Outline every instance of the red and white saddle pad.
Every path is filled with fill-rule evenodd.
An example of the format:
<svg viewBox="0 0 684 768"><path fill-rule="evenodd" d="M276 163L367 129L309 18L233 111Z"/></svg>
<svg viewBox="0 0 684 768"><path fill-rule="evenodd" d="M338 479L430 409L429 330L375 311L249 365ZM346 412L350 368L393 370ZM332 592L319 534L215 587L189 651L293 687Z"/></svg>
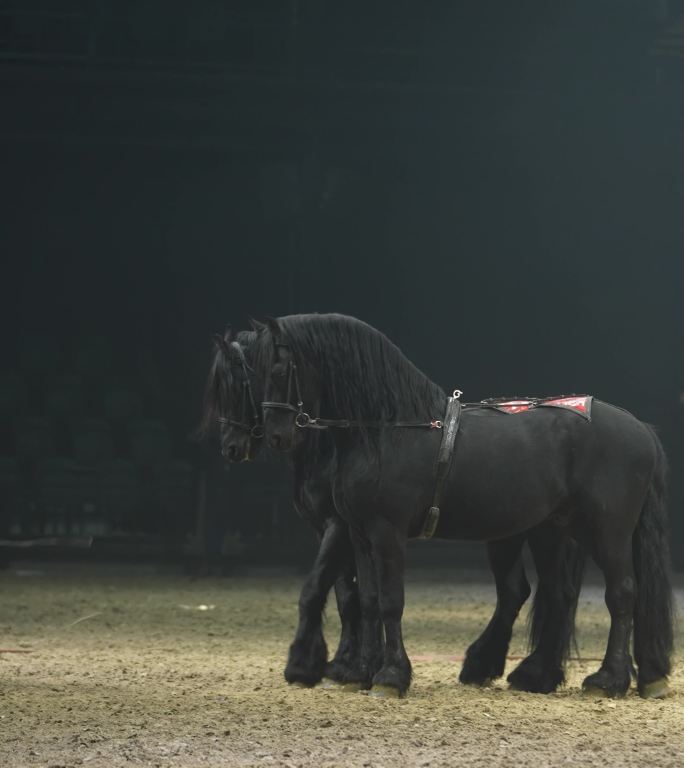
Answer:
<svg viewBox="0 0 684 768"><path fill-rule="evenodd" d="M591 419L591 407L593 396L585 395L574 395L570 396L558 396L536 399L522 399L502 400L484 401L489 405L505 413L514 414L540 407L553 407L565 409L575 413L587 419Z"/></svg>

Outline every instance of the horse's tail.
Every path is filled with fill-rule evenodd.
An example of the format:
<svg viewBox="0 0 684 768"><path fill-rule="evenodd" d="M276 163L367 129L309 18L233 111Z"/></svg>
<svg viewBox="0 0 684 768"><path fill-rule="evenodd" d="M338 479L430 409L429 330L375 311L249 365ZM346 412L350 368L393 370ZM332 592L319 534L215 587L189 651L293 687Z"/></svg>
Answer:
<svg viewBox="0 0 684 768"><path fill-rule="evenodd" d="M586 552L571 538L565 535L560 546L554 570L554 580L544 589L537 588L529 618L529 647L538 648L544 636L547 643L552 645L547 650L560 664L562 668L569 657L572 649L576 648L575 631L575 619L586 559Z"/></svg>
<svg viewBox="0 0 684 768"><path fill-rule="evenodd" d="M642 694L644 686L667 676L671 669L670 657L673 649L673 633L674 615L670 573L669 529L666 505L666 489L667 459L661 443L656 434L652 431L656 452L656 462L640 517L632 539L633 558L636 582L636 597L634 613L634 654L638 669L638 685Z"/></svg>

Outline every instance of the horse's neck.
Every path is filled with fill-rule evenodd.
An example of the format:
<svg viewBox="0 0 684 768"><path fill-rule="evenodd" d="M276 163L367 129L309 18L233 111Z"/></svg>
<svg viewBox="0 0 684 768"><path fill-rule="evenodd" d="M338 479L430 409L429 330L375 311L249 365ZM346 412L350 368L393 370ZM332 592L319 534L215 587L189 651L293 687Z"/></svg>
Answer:
<svg viewBox="0 0 684 768"><path fill-rule="evenodd" d="M443 389L420 371L416 369L425 379L419 384L425 391L425 413L413 413L413 408L407 405L403 408L398 404L394 420L401 421L428 419L441 419L446 409L447 396ZM343 419L350 418L350 414L344 413L338 404L329 401L324 397L321 401L319 412L323 418ZM362 421L374 423L382 420L377 412L369 412L360 417ZM362 387L367 385L362 371L359 372L358 386ZM405 385L407 391L416 386L415 381L410 381L407 375ZM390 386L388 384L388 398Z"/></svg>
<svg viewBox="0 0 684 768"><path fill-rule="evenodd" d="M328 462L334 454L334 442L328 434L314 430L306 430L303 441L295 448L292 454L292 465L296 478L299 474L303 474L317 466Z"/></svg>
<svg viewBox="0 0 684 768"><path fill-rule="evenodd" d="M384 365L392 366L393 370L391 377L384 372L370 381L367 371L360 365L349 368L347 375L354 378L354 384L361 390L375 388L381 402L396 402L395 419L400 420L408 420L418 418L423 414L436 408L440 412L431 414L431 418L441 418L446 405L446 395L440 386L435 383L386 337L378 331L373 331L381 336L388 348L382 353L387 361ZM424 403L416 404L414 397L415 391L422 391ZM364 420L373 421L378 419L379 414L369 412L364 415ZM339 414L338 417L346 418L348 414ZM399 403L394 399L399 393ZM404 405L400 403L405 398Z"/></svg>
<svg viewBox="0 0 684 768"><path fill-rule="evenodd" d="M336 462L335 443L330 435L308 431L303 442L296 448L292 454L291 464L293 472L293 488L295 504L300 514L308 518L312 516L319 518L323 511L323 507L329 506L332 483L332 476Z"/></svg>

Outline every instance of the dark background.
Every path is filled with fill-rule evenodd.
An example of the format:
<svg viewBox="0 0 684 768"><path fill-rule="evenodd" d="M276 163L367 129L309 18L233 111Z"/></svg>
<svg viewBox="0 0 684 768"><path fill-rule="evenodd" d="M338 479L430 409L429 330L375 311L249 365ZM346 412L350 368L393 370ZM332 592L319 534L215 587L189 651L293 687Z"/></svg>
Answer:
<svg viewBox="0 0 684 768"><path fill-rule="evenodd" d="M204 450L187 439L198 418L213 333L229 322L243 328L249 315L332 310L357 315L386 332L418 366L447 388L460 387L469 401L492 395L587 392L625 407L658 427L670 456L675 560L684 566L684 313L681 296L684 273L684 4L679 0L609 0L538 2L247 0L240 2L0 0L0 153L3 363L0 380L2 524L4 537L94 534L122 555L134 549L239 553L241 557L303 557L312 539L290 510L284 467L267 463L224 470L212 445Z"/></svg>

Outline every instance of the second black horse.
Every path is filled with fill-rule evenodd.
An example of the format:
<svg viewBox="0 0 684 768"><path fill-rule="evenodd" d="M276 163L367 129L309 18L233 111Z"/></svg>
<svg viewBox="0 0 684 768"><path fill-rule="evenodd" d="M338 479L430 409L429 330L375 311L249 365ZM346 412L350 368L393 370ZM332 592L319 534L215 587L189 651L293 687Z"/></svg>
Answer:
<svg viewBox="0 0 684 768"><path fill-rule="evenodd" d="M360 609L353 551L347 525L336 512L332 498L332 478L334 467L334 447L331 437L322 431L309 434L293 454L291 462L294 482L294 505L299 515L313 526L319 539L318 554L300 592L298 626L290 648L284 674L288 682L312 686L325 677L337 683L353 685L358 675ZM203 417L199 432L204 437L219 424L221 452L229 462L237 463L254 459L262 447L261 386L251 367L251 350L257 334L253 331L241 331L235 335L229 327L225 333L214 337L214 355L207 382ZM322 627L323 610L333 584L341 623L340 641L334 657L329 663Z"/></svg>

